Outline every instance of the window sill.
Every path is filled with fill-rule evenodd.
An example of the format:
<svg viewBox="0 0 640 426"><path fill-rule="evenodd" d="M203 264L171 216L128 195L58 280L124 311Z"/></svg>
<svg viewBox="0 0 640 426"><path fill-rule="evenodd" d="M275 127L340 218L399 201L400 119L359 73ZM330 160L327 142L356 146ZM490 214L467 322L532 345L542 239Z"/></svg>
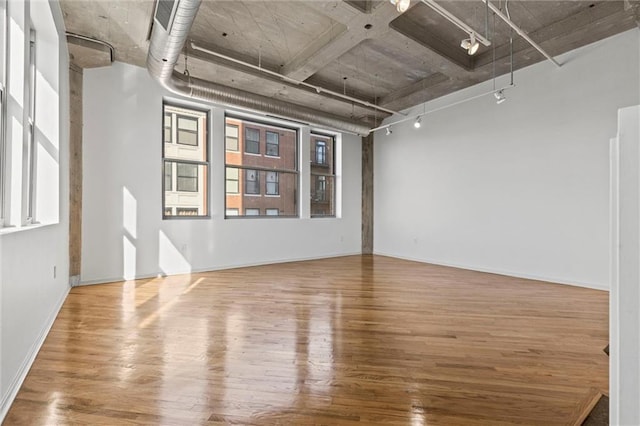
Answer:
<svg viewBox="0 0 640 426"><path fill-rule="evenodd" d="M29 231L43 228L60 224L58 223L38 223L34 224L19 226L12 226L0 228L0 236Z"/></svg>

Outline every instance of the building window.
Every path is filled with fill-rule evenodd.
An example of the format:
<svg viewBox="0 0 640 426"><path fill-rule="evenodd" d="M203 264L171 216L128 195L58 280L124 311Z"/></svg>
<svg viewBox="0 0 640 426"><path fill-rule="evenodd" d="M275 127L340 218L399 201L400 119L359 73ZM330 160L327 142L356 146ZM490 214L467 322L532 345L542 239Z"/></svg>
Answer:
<svg viewBox="0 0 640 426"><path fill-rule="evenodd" d="M269 216L279 216L279 209L275 208L267 208L266 211L266 215Z"/></svg>
<svg viewBox="0 0 640 426"><path fill-rule="evenodd" d="M245 194L260 194L260 180L258 170L246 169L245 172Z"/></svg>
<svg viewBox="0 0 640 426"><path fill-rule="evenodd" d="M318 164L326 164L326 142L321 140L316 139L315 144L315 163Z"/></svg>
<svg viewBox="0 0 640 426"><path fill-rule="evenodd" d="M315 193L316 197L316 201L320 202L321 200L322 202L326 201L326 177L324 176L316 176L316 183L315 187L316 187Z"/></svg>
<svg viewBox="0 0 640 426"><path fill-rule="evenodd" d="M171 114L165 112L164 117L164 142L167 143L171 143L172 141L172 118Z"/></svg>
<svg viewBox="0 0 640 426"><path fill-rule="evenodd" d="M226 185L225 209L237 209L241 217L249 214L272 215L277 211L279 216L297 217L299 208L298 132L295 128L253 119L228 115L225 120L228 136L232 127L238 128L240 152L225 151ZM260 138L265 140L260 148ZM260 153L265 155L252 155Z"/></svg>
<svg viewBox="0 0 640 426"><path fill-rule="evenodd" d="M209 172L207 126L208 114L204 111L176 105L163 104L163 218L180 216L203 217L208 216L208 176Z"/></svg>
<svg viewBox="0 0 640 426"><path fill-rule="evenodd" d="M238 151L239 147L238 139L239 131L237 125L227 124L225 130L225 142L226 150L231 151Z"/></svg>
<svg viewBox="0 0 640 426"><path fill-rule="evenodd" d="M171 162L165 162L164 165L164 185L165 191L172 191L173 189L173 166Z"/></svg>
<svg viewBox="0 0 640 426"><path fill-rule="evenodd" d="M176 212L177 216L197 216L198 214L198 209L196 208L178 208L180 207L176 208Z"/></svg>
<svg viewBox="0 0 640 426"><path fill-rule="evenodd" d="M186 163L176 163L177 167L177 191L182 192L198 192L198 167L196 164Z"/></svg>
<svg viewBox="0 0 640 426"><path fill-rule="evenodd" d="M266 155L275 157L279 156L279 134L274 132L266 131Z"/></svg>
<svg viewBox="0 0 640 426"><path fill-rule="evenodd" d="M239 194L239 169L235 168L227 167L226 170L226 192L229 194Z"/></svg>
<svg viewBox="0 0 640 426"><path fill-rule="evenodd" d="M225 215L226 217L233 216L239 216L239 209L237 208L227 208L225 211Z"/></svg>
<svg viewBox="0 0 640 426"><path fill-rule="evenodd" d="M245 211L245 216L260 216L260 209L258 208L246 208Z"/></svg>
<svg viewBox="0 0 640 426"><path fill-rule="evenodd" d="M266 195L279 195L279 179L278 172L266 172Z"/></svg>
<svg viewBox="0 0 640 426"><path fill-rule="evenodd" d="M184 116L177 115L177 143L183 145L195 146L196 148L198 145L198 118L194 117Z"/></svg>
<svg viewBox="0 0 640 426"><path fill-rule="evenodd" d="M336 179L335 174L335 137L327 135L312 134L311 155L314 160L311 164L310 173L311 211L311 217L318 217L335 216L335 183Z"/></svg>
<svg viewBox="0 0 640 426"><path fill-rule="evenodd" d="M247 127L245 130L245 153L260 154L260 131L257 129Z"/></svg>

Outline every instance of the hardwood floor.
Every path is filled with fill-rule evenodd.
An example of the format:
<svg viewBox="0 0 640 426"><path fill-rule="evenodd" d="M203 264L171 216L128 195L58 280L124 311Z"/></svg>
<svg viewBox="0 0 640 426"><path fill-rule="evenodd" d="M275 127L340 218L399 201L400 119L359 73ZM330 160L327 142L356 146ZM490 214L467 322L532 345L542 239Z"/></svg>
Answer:
<svg viewBox="0 0 640 426"><path fill-rule="evenodd" d="M84 424L88 425L145 424L191 425L202 424L364 424L443 425L572 424L579 409L596 389L608 393L608 359L602 350L608 342L608 293L599 291L429 265L376 256L348 257L73 288L6 418L5 425Z"/></svg>

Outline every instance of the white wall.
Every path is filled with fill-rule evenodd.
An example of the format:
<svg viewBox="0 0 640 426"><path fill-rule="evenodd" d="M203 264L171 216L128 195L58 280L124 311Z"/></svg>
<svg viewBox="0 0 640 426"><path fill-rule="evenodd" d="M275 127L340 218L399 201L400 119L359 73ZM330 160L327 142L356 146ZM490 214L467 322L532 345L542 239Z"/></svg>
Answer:
<svg viewBox="0 0 640 426"><path fill-rule="evenodd" d="M640 337L640 106L622 109L619 113L619 131L611 146L612 208L612 259L610 306L610 423L614 425L640 425Z"/></svg>
<svg viewBox="0 0 640 426"><path fill-rule="evenodd" d="M211 106L212 129L210 197L212 219L162 220L161 194L162 100L166 94L144 69L116 62L112 67L84 71L83 191L82 262L81 281L86 284L128 278L217 269L238 266L360 253L360 215L361 174L360 137L344 135L342 139L343 158L342 175L343 189L341 218L308 219L308 208L303 208L301 219L278 218L224 220L224 109ZM304 144L300 151L307 154L307 162L302 161L301 174L308 170L308 149ZM303 128L300 135L303 142L308 140L308 128ZM301 187L301 201L309 198L308 190Z"/></svg>
<svg viewBox="0 0 640 426"><path fill-rule="evenodd" d="M606 289L609 281L609 141L616 133L616 116L618 108L639 103L639 31L635 29L562 55L559 59L563 66L559 69L546 61L515 72L515 88L506 91L507 101L498 106L490 95L427 115L418 131L408 122L394 126L393 134L387 138L382 131L375 134L375 253L467 268ZM491 90L491 83L476 86L426 104L426 111ZM500 77L497 87L508 85L508 77ZM424 109L421 105L410 112L417 114Z"/></svg>
<svg viewBox="0 0 640 426"><path fill-rule="evenodd" d="M38 1L27 2L13 1L8 4L12 22L10 30L14 40L32 24L37 34L37 78L36 109L37 175L36 218L42 224L21 227L19 220L14 217L16 227L0 229L0 423L4 417L53 321L69 290L68 227L68 62L62 14L58 4ZM13 126L12 135L19 141L18 129L23 128L22 100L19 90L9 94L9 114ZM18 79L22 86L24 68L21 55L14 50L10 54L9 84ZM13 189L8 196L16 202L12 207L20 217L21 186L9 178L9 184ZM20 170L19 161L13 167Z"/></svg>

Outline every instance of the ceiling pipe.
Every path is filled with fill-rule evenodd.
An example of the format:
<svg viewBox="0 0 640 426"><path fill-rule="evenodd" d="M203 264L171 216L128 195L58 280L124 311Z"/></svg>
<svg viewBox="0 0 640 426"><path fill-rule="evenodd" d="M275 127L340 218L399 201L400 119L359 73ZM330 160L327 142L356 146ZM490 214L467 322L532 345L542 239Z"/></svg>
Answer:
<svg viewBox="0 0 640 426"><path fill-rule="evenodd" d="M421 0L424 4L428 6L455 25L470 36L474 35L475 39L487 47L491 45L491 41L484 37L460 19L440 5L433 0Z"/></svg>
<svg viewBox="0 0 640 426"><path fill-rule="evenodd" d="M501 12L499 8L494 5L488 0L481 0L501 19L506 23L522 37L533 47L546 57L551 62L558 67L562 66L540 46L536 42L531 39L525 31L520 28L510 19Z"/></svg>
<svg viewBox="0 0 640 426"><path fill-rule="evenodd" d="M293 84L309 88L314 90L319 94L324 93L328 95L359 104L365 107L380 111L386 112L390 114L396 114L405 115L401 112L392 110L379 106L367 101L330 90L320 86L311 84L303 81L294 79L262 67L207 49L191 42L191 46L193 50L199 51L247 67L278 78Z"/></svg>
<svg viewBox="0 0 640 426"><path fill-rule="evenodd" d="M175 0L169 21L165 21L166 15L161 15L162 20L158 20L158 8L161 2L157 2L147 59L147 67L149 74L168 90L179 95L230 106L244 108L265 113L284 118L288 118L345 132L367 136L372 128L364 123L344 119L339 116L256 94L178 73L173 69L177 63L202 0ZM160 10L161 14L167 10Z"/></svg>

